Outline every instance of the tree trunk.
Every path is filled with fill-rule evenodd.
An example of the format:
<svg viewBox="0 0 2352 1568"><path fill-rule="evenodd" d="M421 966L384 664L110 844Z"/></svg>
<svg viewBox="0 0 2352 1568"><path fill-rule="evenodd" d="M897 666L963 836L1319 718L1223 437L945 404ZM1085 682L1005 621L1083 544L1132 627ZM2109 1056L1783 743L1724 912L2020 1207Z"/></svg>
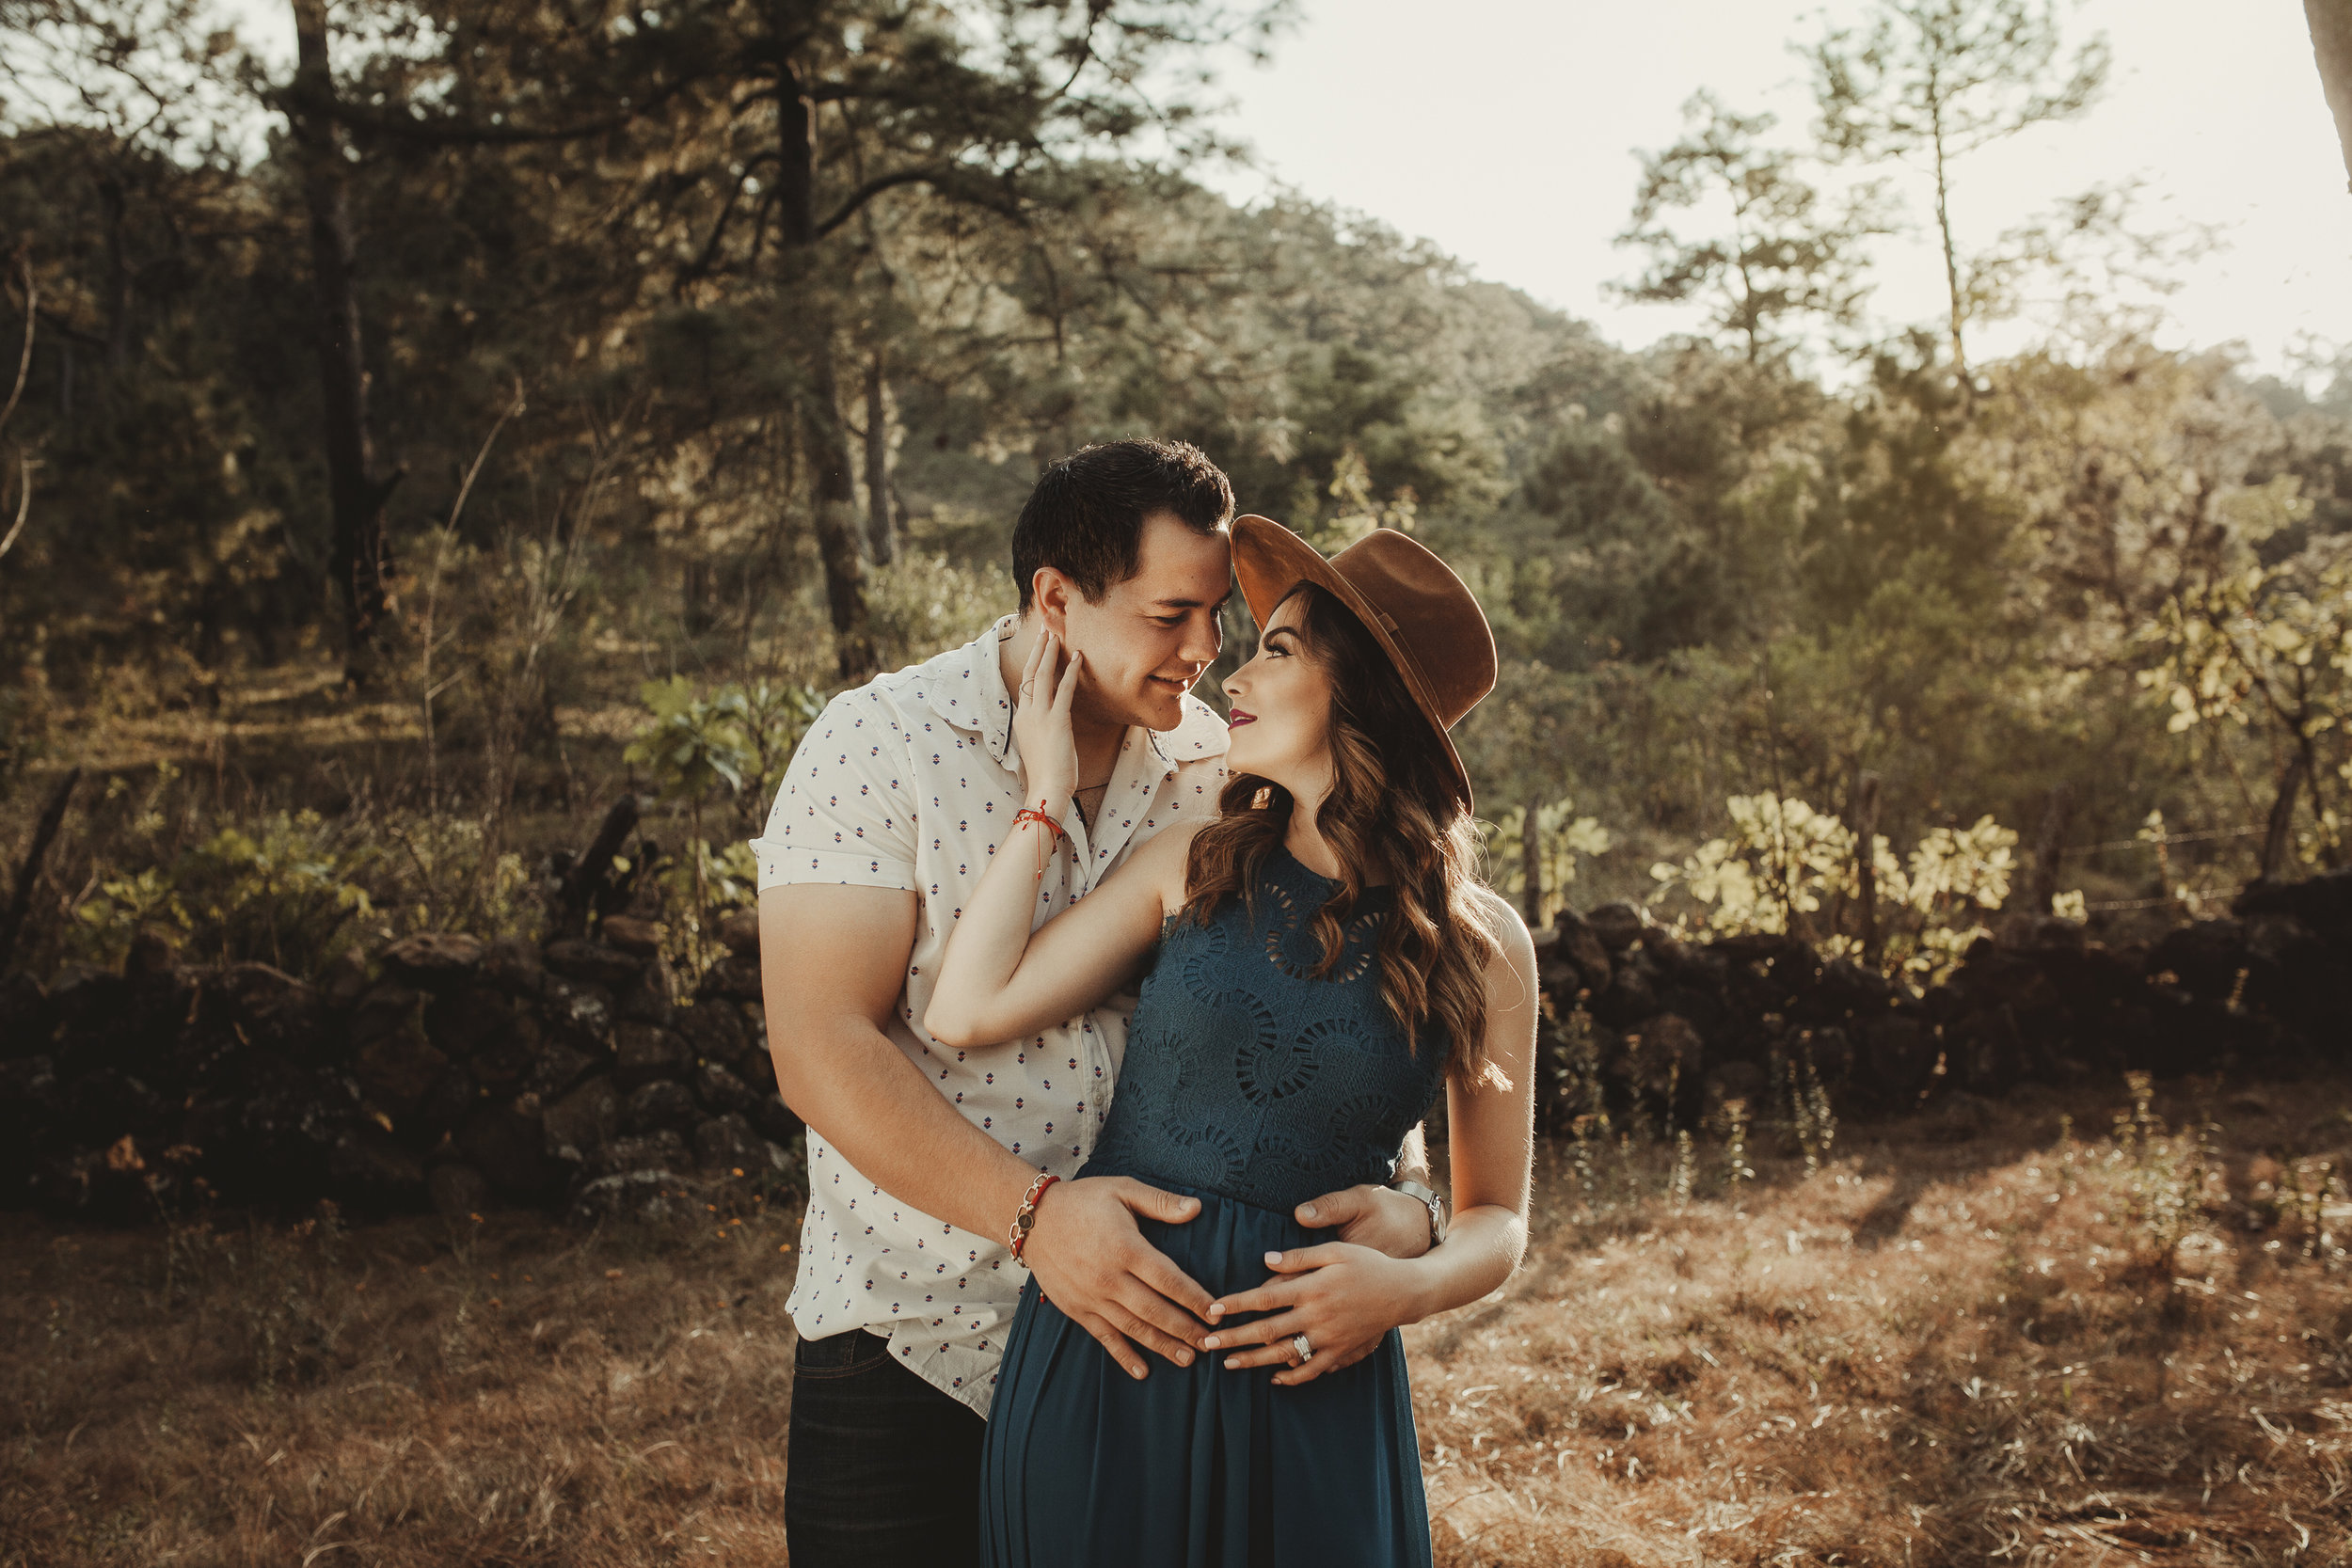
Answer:
<svg viewBox="0 0 2352 1568"><path fill-rule="evenodd" d="M1865 967L1877 968L1881 943L1877 922L1878 893L1875 864L1875 843L1880 805L1880 776L1867 770L1859 776L1854 812L1856 841L1856 906L1861 961Z"/></svg>
<svg viewBox="0 0 2352 1568"><path fill-rule="evenodd" d="M1541 832L1539 825L1540 805L1532 796L1524 807L1525 815L1521 837L1524 919L1530 930L1541 928L1546 923L1542 884Z"/></svg>
<svg viewBox="0 0 2352 1568"><path fill-rule="evenodd" d="M896 560L897 540L892 512L889 469L889 440L884 355L879 341L871 350L866 371L866 407L865 465L868 498L867 540L871 556L876 564L889 564Z"/></svg>
<svg viewBox="0 0 2352 1568"><path fill-rule="evenodd" d="M788 55L779 61L779 262L806 300L810 388L798 409L805 448L811 464L815 526L841 680L855 683L870 677L879 663L868 623L863 558L857 537L854 469L846 423L841 417L831 309L812 276L818 238L815 212L815 108Z"/></svg>
<svg viewBox="0 0 2352 1568"><path fill-rule="evenodd" d="M2290 760L2280 780L2268 817L2259 873L2260 878L2267 879L2275 877L2287 853L2291 840L2293 817L2297 797L2304 780L2305 758L2299 752Z"/></svg>
<svg viewBox="0 0 2352 1568"><path fill-rule="evenodd" d="M2332 113L2347 173L2347 190L2352 190L2352 0L2304 0L2307 18L2325 96Z"/></svg>
<svg viewBox="0 0 2352 1568"><path fill-rule="evenodd" d="M386 504L403 471L380 478L374 470L367 404L368 389L355 283L355 247L340 134L330 117L298 103L288 119L300 150L304 193L310 222L314 280L324 443L329 475L332 525L329 568L345 603L345 679L364 685L383 624L394 611L385 519ZM294 0L298 49L297 78L301 98L315 103L333 92L328 70L326 0Z"/></svg>
<svg viewBox="0 0 2352 1568"><path fill-rule="evenodd" d="M1948 194L1944 139L1939 112L1936 118L1932 136L1936 213L1944 261L1947 272L1949 305L1948 331L1956 377L1960 386L1963 407L1969 403L1971 388L1963 343L1963 301L1957 253L1948 213Z"/></svg>
<svg viewBox="0 0 2352 1568"><path fill-rule="evenodd" d="M2061 842L2072 816L2073 791L2071 784L2061 784L2054 787L2047 798L2034 847L2030 905L2035 914L2051 914L2063 851Z"/></svg>

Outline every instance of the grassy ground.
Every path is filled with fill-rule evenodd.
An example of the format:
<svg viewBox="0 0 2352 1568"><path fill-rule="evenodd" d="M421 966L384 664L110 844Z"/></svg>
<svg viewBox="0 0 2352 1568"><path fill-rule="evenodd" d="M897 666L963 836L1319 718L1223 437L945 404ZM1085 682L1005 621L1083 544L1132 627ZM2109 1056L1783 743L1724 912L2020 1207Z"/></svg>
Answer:
<svg viewBox="0 0 2352 1568"><path fill-rule="evenodd" d="M1758 1138L1744 1182L1725 1144L1547 1149L1530 1265L1495 1298L1409 1331L1439 1563L2334 1563L2352 1552L2352 1279L2336 1241L2352 1082L2177 1089L2115 1133L2121 1085L1838 1132L1817 1169ZM569 1235L517 1219L296 1229L182 1225L136 1234L62 1231L18 1216L0 1220L1 1563L642 1563L700 1559L781 1563L784 1432L789 1404L791 1216L758 1212L688 1233Z"/></svg>

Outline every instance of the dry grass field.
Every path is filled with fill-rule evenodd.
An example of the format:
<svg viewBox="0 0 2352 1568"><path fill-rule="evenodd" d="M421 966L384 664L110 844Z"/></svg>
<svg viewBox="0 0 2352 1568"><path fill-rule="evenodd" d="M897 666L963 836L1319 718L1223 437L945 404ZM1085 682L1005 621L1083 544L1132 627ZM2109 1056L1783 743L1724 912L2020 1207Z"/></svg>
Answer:
<svg viewBox="0 0 2352 1568"><path fill-rule="evenodd" d="M2352 1083L2176 1086L2119 1129L2120 1084L1837 1131L1814 1168L1762 1134L1740 1162L1724 1143L1548 1148L1530 1265L1495 1298L1410 1332L1440 1564L2340 1563L2352 1554L2352 1276L2337 1241ZM783 1442L788 1407L790 1216L753 1210L685 1233L570 1234L518 1218L273 1228L187 1222L134 1234L62 1230L19 1216L0 1220L0 1563L411 1564L783 1562Z"/></svg>

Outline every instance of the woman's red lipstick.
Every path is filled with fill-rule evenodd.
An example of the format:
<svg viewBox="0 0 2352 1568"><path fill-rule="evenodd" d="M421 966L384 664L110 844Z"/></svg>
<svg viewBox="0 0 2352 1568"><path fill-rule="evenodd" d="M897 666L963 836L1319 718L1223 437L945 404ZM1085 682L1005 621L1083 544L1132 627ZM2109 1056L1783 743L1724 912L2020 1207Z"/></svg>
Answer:
<svg viewBox="0 0 2352 1568"><path fill-rule="evenodd" d="M1228 727L1238 727L1254 721L1255 716L1245 711L1236 708L1230 711Z"/></svg>

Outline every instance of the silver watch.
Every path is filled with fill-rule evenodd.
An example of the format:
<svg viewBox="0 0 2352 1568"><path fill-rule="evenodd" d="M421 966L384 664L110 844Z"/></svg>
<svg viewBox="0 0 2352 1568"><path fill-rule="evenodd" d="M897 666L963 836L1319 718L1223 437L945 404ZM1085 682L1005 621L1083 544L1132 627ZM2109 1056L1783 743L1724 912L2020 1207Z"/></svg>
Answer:
<svg viewBox="0 0 2352 1568"><path fill-rule="evenodd" d="M1428 1186L1413 1180L1398 1180L1390 1184L1391 1188L1422 1203L1429 1214L1431 1246L1435 1247L1443 1242L1447 1229L1446 1199Z"/></svg>

